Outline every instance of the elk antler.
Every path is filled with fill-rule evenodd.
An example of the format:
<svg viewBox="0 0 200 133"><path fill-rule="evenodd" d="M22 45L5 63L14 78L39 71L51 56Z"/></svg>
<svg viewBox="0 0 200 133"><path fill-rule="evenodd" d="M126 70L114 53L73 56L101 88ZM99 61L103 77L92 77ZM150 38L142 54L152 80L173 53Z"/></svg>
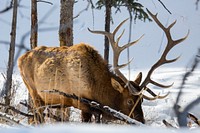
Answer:
<svg viewBox="0 0 200 133"><path fill-rule="evenodd" d="M123 21L115 28L116 29L112 32L114 33L111 33L103 31L93 31L88 28L88 29L91 33L100 34L107 36L107 38L108 38L113 50L113 57L114 55L113 61L113 65L115 73L127 84L129 90L132 94L137 95L141 94L143 90L138 91L132 84L129 84L129 80L127 80L125 76L121 73L119 69L126 66L127 65L131 62L131 59L128 63L120 65L118 63L120 53L127 48L137 43L143 36L143 35L138 39L137 40L126 44L122 46L120 46L118 45L119 41L124 33L125 30L123 30L123 31L116 40L115 42L115 36L117 32L120 28L128 19L127 19Z"/></svg>
<svg viewBox="0 0 200 133"><path fill-rule="evenodd" d="M166 97L169 93L163 96L159 96L157 95L146 86L150 83L159 87L166 88L172 87L173 83L170 85L164 85L152 80L151 77L152 73L159 67L164 64L169 63L175 62L180 56L174 59L169 60L167 59L167 55L172 48L178 44L182 42L187 38L189 34L189 29L186 36L182 38L177 40L173 40L170 31L170 29L175 25L176 21L175 21L168 26L167 28L163 26L159 20L158 21L157 15L158 14L154 15L147 9L147 11L153 19L157 24L164 32L167 38L167 44L165 49L159 60L152 66L147 75L145 79L141 85L140 88L145 88L146 91L150 93L153 97L156 97L161 99Z"/></svg>

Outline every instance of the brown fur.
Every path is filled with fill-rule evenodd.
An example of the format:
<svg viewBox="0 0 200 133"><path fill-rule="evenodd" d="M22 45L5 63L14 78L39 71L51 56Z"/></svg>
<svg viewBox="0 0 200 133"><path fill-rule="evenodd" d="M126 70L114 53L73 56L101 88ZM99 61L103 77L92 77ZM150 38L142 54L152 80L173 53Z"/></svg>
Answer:
<svg viewBox="0 0 200 133"><path fill-rule="evenodd" d="M56 94L48 94L40 91L49 90L56 89L60 91L65 92L69 94L75 94L80 97L91 99L100 103L106 105L127 115L129 115L133 105L127 104L130 99L134 103L138 98L138 96L133 96L129 93L127 88L124 88L124 83L116 76L110 72L107 64L94 48L88 45L82 43L69 47L43 47L45 46L38 47L26 53L20 57L18 61L18 65L22 78L28 89L33 101L34 107L37 108L43 105L50 104L62 104L66 106L73 106L82 110L83 121L89 121L91 116L91 109L87 106L79 102L79 101L63 97ZM141 99L133 113L131 117L136 119L142 122L144 122L143 114L141 106ZM109 119L111 118L104 114L102 114L104 118ZM39 110L40 116L43 110Z"/></svg>

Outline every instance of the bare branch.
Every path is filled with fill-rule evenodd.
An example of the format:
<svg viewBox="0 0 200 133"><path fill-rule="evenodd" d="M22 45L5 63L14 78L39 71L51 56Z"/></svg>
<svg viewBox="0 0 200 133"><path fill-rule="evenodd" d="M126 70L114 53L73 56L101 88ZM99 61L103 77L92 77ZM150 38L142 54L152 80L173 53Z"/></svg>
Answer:
<svg viewBox="0 0 200 133"><path fill-rule="evenodd" d="M28 114L21 111L12 106L9 106L3 103L0 103L0 106L3 106L9 110L11 110L18 114L28 117L33 117L33 115Z"/></svg>
<svg viewBox="0 0 200 133"><path fill-rule="evenodd" d="M20 123L20 121L15 118L14 117L4 113L0 112L0 118L9 122L13 124L18 126L27 127L27 126L23 125L25 124Z"/></svg>
<svg viewBox="0 0 200 133"><path fill-rule="evenodd" d="M53 3L48 1L42 0L37 0L37 2L47 3L48 4L53 5Z"/></svg>
<svg viewBox="0 0 200 133"><path fill-rule="evenodd" d="M174 126L165 120L163 120L163 123L167 126L165 127L173 128L177 129L178 128Z"/></svg>
<svg viewBox="0 0 200 133"><path fill-rule="evenodd" d="M89 105L90 107L101 111L116 118L126 122L130 124L138 125L143 126L143 124L135 120L130 118L129 116L125 115L122 113L111 108L107 106L102 105L102 104L95 101L94 101L84 98L79 97L74 94L70 95L72 94L69 94L62 92L58 90L52 89L54 90L46 90L41 92L49 93L53 93L61 95L65 97L74 99L80 101L82 103Z"/></svg>
<svg viewBox="0 0 200 133"><path fill-rule="evenodd" d="M2 13L4 13L12 9L13 7L13 0L11 0L9 6L8 6L4 9L0 11L0 15Z"/></svg>
<svg viewBox="0 0 200 133"><path fill-rule="evenodd" d="M190 109L192 109L195 105L200 103L200 97L193 101L188 105L187 105L183 111L182 111L178 108L178 104L180 100L181 94L182 96L182 91L186 83L187 78L192 75L192 74L195 70L199 64L200 60L197 56L194 60L193 64L189 71L185 73L185 75L183 77L182 82L179 88L180 90L177 97L176 102L174 105L174 109L178 118L178 122L181 127L186 127L187 125L187 115ZM200 50L199 48L198 55L200 54Z"/></svg>
<svg viewBox="0 0 200 133"><path fill-rule="evenodd" d="M168 14L173 14L171 12L165 5L161 0L158 0L161 4L167 11L168 12L170 13Z"/></svg>
<svg viewBox="0 0 200 133"><path fill-rule="evenodd" d="M23 49L27 51L31 50L29 48L25 46L20 44L18 44L14 45L20 49ZM0 41L0 44L9 45L11 43L8 41Z"/></svg>
<svg viewBox="0 0 200 133"><path fill-rule="evenodd" d="M196 10L198 10L198 5L200 0L196 0L195 6L196 4Z"/></svg>
<svg viewBox="0 0 200 133"><path fill-rule="evenodd" d="M20 42L18 47L21 48L26 48L27 52L29 50L31 50L25 46L25 41L29 36L31 32L31 30L27 31L26 34L25 32L21 38ZM54 6L48 11L47 12L38 22L38 26L40 23L40 27L43 23L44 25L44 21L51 15L48 14L51 14L54 10L55 12L55 6ZM40 28L39 27L38 32L43 32L56 30L59 28L57 27L51 27L47 28ZM15 61L14 59L15 63L13 64L16 64L17 60L23 49L22 49L18 50L18 51L15 56Z"/></svg>
<svg viewBox="0 0 200 133"><path fill-rule="evenodd" d="M3 75L4 80L6 80L6 78L5 74L1 73L2 77Z"/></svg>
<svg viewBox="0 0 200 133"><path fill-rule="evenodd" d="M87 0L88 3L86 7L80 11L79 11L77 15L72 18L75 19L79 17L83 12L88 11L89 7L91 3L90 0Z"/></svg>

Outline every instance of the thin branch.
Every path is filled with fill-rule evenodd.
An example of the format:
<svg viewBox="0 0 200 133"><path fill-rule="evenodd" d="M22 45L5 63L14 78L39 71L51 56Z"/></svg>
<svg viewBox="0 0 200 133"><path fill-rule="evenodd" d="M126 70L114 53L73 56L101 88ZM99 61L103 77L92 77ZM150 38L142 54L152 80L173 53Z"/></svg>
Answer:
<svg viewBox="0 0 200 133"><path fill-rule="evenodd" d="M196 6L196 10L198 10L198 5L200 0L196 0L195 4Z"/></svg>
<svg viewBox="0 0 200 133"><path fill-rule="evenodd" d="M41 108L47 108L48 109L48 113L43 113L43 115L48 117L51 118L52 118L59 122L63 119L53 114L49 111L49 108L53 108L54 110L54 108L58 109L59 107L59 109L63 107L64 106L59 105L61 104L57 104L55 105L49 105L38 107ZM30 109L31 110L33 111L31 112L36 112L36 109L34 109L26 102L28 101L22 102L21 100L20 104Z"/></svg>
<svg viewBox="0 0 200 133"><path fill-rule="evenodd" d="M1 73L1 74L3 77L5 81L7 79L5 75L6 74Z"/></svg>
<svg viewBox="0 0 200 133"><path fill-rule="evenodd" d="M11 110L18 114L22 115L26 117L33 117L33 115L28 114L21 111L12 106L7 106L6 104L2 103L0 103L0 106L2 106L9 110Z"/></svg>
<svg viewBox="0 0 200 133"><path fill-rule="evenodd" d="M195 105L200 103L200 97L195 100L185 107L185 109L181 111L179 107L178 109L178 104L180 100L180 98L182 94L182 90L184 87L186 83L187 78L192 75L193 71L194 72L198 65L200 61L200 59L196 57L194 60L193 64L190 70L188 72L187 71L183 77L182 82L179 88L180 90L177 97L176 102L174 105L174 109L178 118L178 122L181 128L182 127L186 127L187 125L187 115L190 109L192 109ZM198 55L200 54L200 50L199 48Z"/></svg>
<svg viewBox="0 0 200 133"><path fill-rule="evenodd" d="M80 11L79 12L76 16L73 17L73 19L75 19L79 17L83 12L88 11L89 7L91 3L90 4L90 0L87 0L88 3L86 7Z"/></svg>
<svg viewBox="0 0 200 133"><path fill-rule="evenodd" d="M17 47L22 48L26 48L26 50L31 50L29 49L25 46L25 42L26 38L30 35L30 31L29 31L25 33L22 38L19 44L21 44ZM41 28L37 30L40 32L53 31L58 29L58 27L51 27L49 28ZM16 54L15 59L15 65L17 61L17 60L20 55L22 51L23 50L19 50Z"/></svg>
<svg viewBox="0 0 200 133"><path fill-rule="evenodd" d="M17 44L15 46L21 49L23 49L27 51L31 50L29 48L24 46L25 45ZM9 45L11 43L8 41L0 41L0 44Z"/></svg>
<svg viewBox="0 0 200 133"><path fill-rule="evenodd" d="M165 120L163 120L163 124L164 123L166 127L171 128L175 128L176 129L178 128L174 126Z"/></svg>
<svg viewBox="0 0 200 133"><path fill-rule="evenodd" d="M16 121L16 117L15 119L14 117L4 113L0 112L0 118L9 122L15 125L21 126L24 127L28 127L23 124L19 122L21 121L17 120Z"/></svg>
<svg viewBox="0 0 200 133"><path fill-rule="evenodd" d="M161 0L158 0L158 2L160 2L163 7L167 10L168 13L169 11L169 14L173 14L171 12L165 5Z"/></svg>
<svg viewBox="0 0 200 133"><path fill-rule="evenodd" d="M62 118L53 114L53 112L52 114L48 108L47 111L48 109L48 113L43 116L46 116L55 120L58 122L61 122L62 120Z"/></svg>
<svg viewBox="0 0 200 133"><path fill-rule="evenodd" d="M44 21L51 15L48 14L53 14L51 13L55 10L55 6L49 10L38 22L38 26L40 23L40 27L43 23L44 25ZM22 36L19 44L21 45L19 47L23 48L27 48L25 45L25 41L30 34L32 32L30 30L28 31ZM51 27L49 28L42 28L38 29L38 32L44 32L49 31L56 30L59 28L57 27ZM16 64L17 60L20 55L22 51L22 49L20 49L16 54L15 59L15 63L13 64ZM29 50L28 48L27 50Z"/></svg>
<svg viewBox="0 0 200 133"><path fill-rule="evenodd" d="M4 13L12 9L13 7L13 0L11 0L9 5L4 9L0 11L0 15L2 13Z"/></svg>
<svg viewBox="0 0 200 133"><path fill-rule="evenodd" d="M42 0L37 0L37 2L47 3L48 4L53 5L53 3L48 1Z"/></svg>

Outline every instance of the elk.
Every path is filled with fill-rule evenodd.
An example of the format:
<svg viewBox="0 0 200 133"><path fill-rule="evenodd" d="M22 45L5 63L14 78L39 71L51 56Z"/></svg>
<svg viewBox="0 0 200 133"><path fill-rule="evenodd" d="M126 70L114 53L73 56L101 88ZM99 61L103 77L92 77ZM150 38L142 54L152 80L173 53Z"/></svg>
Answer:
<svg viewBox="0 0 200 133"><path fill-rule="evenodd" d="M176 61L178 58L171 60L166 59L167 55L172 48L186 39L188 34L183 38L177 40L173 40L170 33L170 29L174 26L175 22L170 25L166 28L161 24L157 17L147 10L153 19L164 32L168 41L165 49L159 60L152 66L143 82L142 79L142 73L139 74L135 81L130 81L121 73L120 68L126 66L128 64L119 65L118 62L120 54L123 50L137 43L142 37L135 41L124 45L121 48L118 44L124 32L115 40L115 35L120 28L126 21L121 22L116 28L112 34L104 31L93 31L89 29L90 32L107 36L112 47L114 56L113 61L113 73L110 69L107 63L95 49L87 44L82 43L69 47L65 46L59 47L44 47L46 46L37 47L21 56L18 60L18 66L23 80L29 92L33 102L34 107L37 111L37 117L34 117L36 121L44 122L43 109L41 106L52 104L60 104L66 106L74 106L82 111L82 121L87 122L91 121L92 111L90 107L75 100L55 94L44 93L43 91L55 89L70 94L76 94L77 96L93 100L119 111L145 124L145 121L141 104L142 104L143 99L152 100L165 98L170 93L168 93L163 96L154 93L148 86L149 83L163 88L167 88L173 85L163 85L152 80L151 76L154 70L164 64ZM113 117L101 112L103 119L113 119ZM143 94L144 91L148 92L152 97L147 96Z"/></svg>

